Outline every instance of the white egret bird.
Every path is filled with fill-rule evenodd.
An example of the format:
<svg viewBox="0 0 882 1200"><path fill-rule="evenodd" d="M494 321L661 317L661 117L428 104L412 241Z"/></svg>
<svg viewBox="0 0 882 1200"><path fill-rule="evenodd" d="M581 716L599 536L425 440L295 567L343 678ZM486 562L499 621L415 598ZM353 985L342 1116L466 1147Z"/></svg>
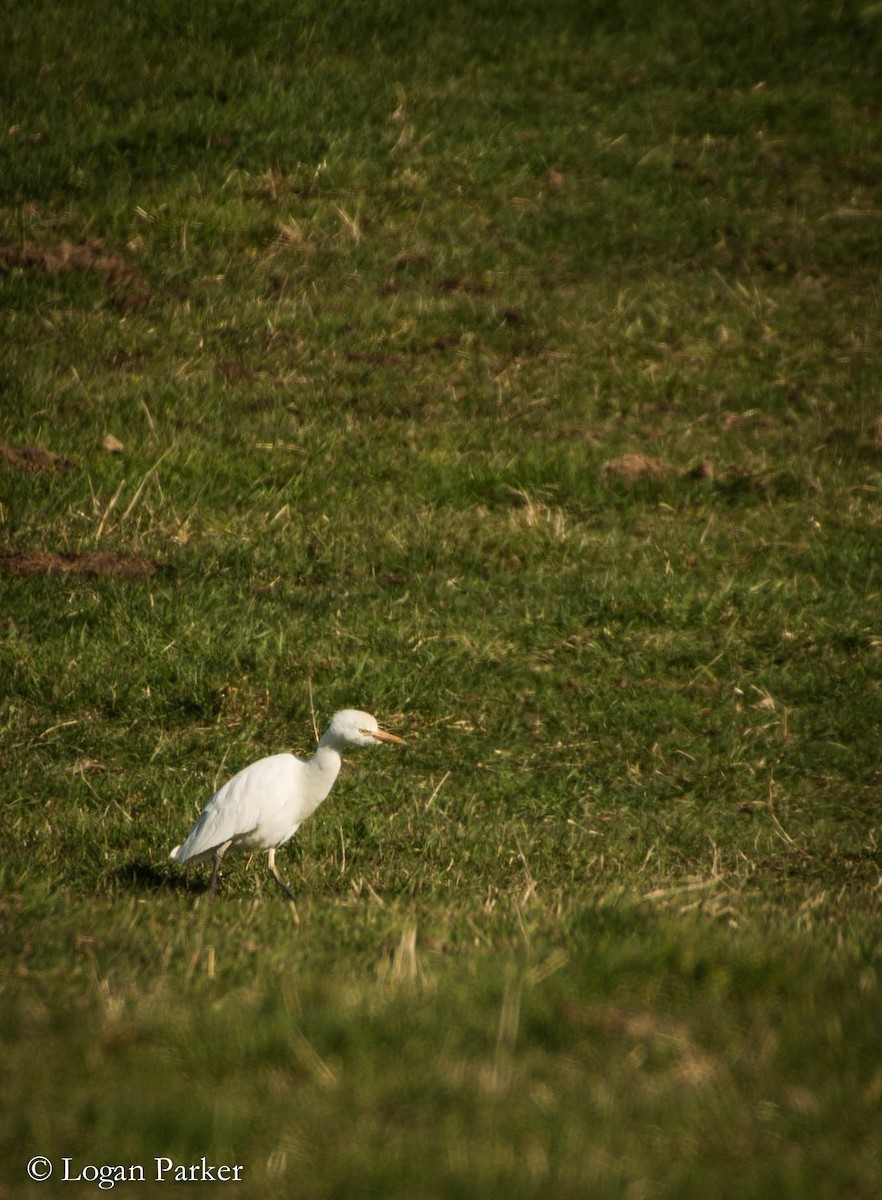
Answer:
<svg viewBox="0 0 882 1200"><path fill-rule="evenodd" d="M214 860L210 894L216 893L222 857L230 849L260 849L268 851L268 869L284 893L293 900L295 895L276 869L275 850L290 840L301 825L327 797L340 770L342 750L350 748L375 745L379 742L404 744L403 739L380 729L374 717L362 711L347 709L335 713L312 758L304 760L289 753L272 755L247 766L220 788L209 801L184 842L171 851L171 859L181 864Z"/></svg>

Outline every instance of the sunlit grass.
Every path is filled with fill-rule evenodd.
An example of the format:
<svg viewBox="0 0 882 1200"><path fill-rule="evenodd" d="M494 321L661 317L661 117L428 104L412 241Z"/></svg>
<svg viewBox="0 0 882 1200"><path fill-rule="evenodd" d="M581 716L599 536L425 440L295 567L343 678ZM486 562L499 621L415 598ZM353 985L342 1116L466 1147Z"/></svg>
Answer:
<svg viewBox="0 0 882 1200"><path fill-rule="evenodd" d="M396 5L255 5L205 12L156 0L138 9L41 5L7 19L0 205L2 632L0 738L5 784L2 1185L15 1197L47 1193L24 1174L30 1157L151 1165L155 1156L243 1164L237 1195L728 1197L874 1196L879 1191L879 496L880 492L878 19L871 6L739 5L476 5L406 13ZM405 751L352 756L327 803L280 855L301 897L294 911L269 886L261 856L231 858L222 897L208 905L204 870L180 871L167 857L215 786L254 758L286 748L304 752L336 707L368 707L409 742Z"/></svg>

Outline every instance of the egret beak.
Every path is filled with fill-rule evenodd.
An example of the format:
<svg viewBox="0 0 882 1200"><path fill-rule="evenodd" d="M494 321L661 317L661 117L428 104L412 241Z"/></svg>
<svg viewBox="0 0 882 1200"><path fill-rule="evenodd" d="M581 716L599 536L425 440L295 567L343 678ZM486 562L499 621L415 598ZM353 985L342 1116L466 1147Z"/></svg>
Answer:
<svg viewBox="0 0 882 1200"><path fill-rule="evenodd" d="M362 731L377 741L400 745L406 745L405 741L401 738L395 735L382 730L374 731Z"/></svg>

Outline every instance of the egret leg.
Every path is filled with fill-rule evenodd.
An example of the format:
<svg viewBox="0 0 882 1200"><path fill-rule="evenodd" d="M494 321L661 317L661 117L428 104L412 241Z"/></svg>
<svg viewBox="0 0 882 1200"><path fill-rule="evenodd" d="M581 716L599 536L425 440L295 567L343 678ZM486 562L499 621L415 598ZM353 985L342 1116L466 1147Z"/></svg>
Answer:
<svg viewBox="0 0 882 1200"><path fill-rule="evenodd" d="M220 867L223 856L232 843L232 838L216 848L215 857L210 887L209 895L213 898L217 892L217 888L220 876Z"/></svg>
<svg viewBox="0 0 882 1200"><path fill-rule="evenodd" d="M292 902L296 902L295 894L279 873L275 863L275 848L268 850L268 868L271 874L281 889Z"/></svg>

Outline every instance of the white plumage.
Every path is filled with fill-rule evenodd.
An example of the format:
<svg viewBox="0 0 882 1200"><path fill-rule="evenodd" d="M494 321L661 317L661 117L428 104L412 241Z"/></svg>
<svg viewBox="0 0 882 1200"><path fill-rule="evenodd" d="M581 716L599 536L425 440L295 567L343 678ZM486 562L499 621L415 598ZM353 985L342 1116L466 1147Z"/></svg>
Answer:
<svg viewBox="0 0 882 1200"><path fill-rule="evenodd" d="M294 899L292 891L275 866L275 850L293 837L299 827L327 797L340 770L342 750L354 747L375 745L379 742L404 744L401 738L380 729L374 716L360 711L348 709L335 713L312 758L305 760L287 753L273 755L251 764L230 779L209 801L184 842L172 850L170 857L179 864L214 860L210 894L216 891L222 857L230 849L260 849L268 851L268 869L288 897Z"/></svg>

